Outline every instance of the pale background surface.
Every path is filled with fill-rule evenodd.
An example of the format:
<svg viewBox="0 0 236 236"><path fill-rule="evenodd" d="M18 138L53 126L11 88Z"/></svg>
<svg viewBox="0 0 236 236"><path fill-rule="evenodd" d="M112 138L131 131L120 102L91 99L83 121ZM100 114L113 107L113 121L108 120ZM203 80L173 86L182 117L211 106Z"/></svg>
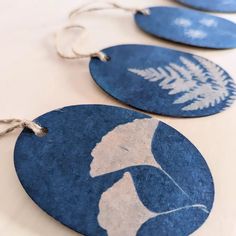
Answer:
<svg viewBox="0 0 236 236"><path fill-rule="evenodd" d="M82 3L86 0L49 0L45 1L37 0L12 1L0 0L0 51L1 55L0 74L0 118L10 118L14 117L32 119L53 109L75 104L96 103L123 106L103 92L95 84L90 76L88 68L88 60L70 61L64 61L57 56L54 50L54 43L53 33L67 23L66 18L68 12ZM235 185L236 173L235 169L236 163L236 124L235 120L236 112L236 103L230 109L220 114L206 118L190 119L176 119L156 116L176 128L189 138L199 149L208 163L214 177L216 192L216 197L213 211L205 224L192 235L199 236L236 236L236 190ZM13 154L14 146L17 136L20 130L0 139L0 236L66 236L78 235L55 221L34 204L22 188L15 173L13 162ZM232 50L215 51L211 50L204 50L177 45L150 37L138 29L129 13L111 11L87 15L79 18L79 22L89 27L89 34L84 42L87 49L97 48L98 49L122 43L134 43L160 45L195 53L212 60L227 70L236 79L235 61L236 51ZM153 0L145 1L123 0L123 2L141 6L162 5L175 5L169 0ZM236 14L224 14L223 17L236 21Z"/></svg>

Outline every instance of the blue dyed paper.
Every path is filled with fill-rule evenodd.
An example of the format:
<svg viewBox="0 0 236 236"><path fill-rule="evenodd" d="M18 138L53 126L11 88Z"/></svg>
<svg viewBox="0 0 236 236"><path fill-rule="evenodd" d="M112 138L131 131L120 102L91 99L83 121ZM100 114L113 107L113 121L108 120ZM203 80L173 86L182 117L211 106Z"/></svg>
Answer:
<svg viewBox="0 0 236 236"><path fill-rule="evenodd" d="M138 26L143 30L148 33L161 38L172 41L180 43L194 46L218 49L235 48L236 46L236 24L228 20L205 13L198 11L183 8L171 7L155 7L150 9L150 15L144 15L138 12L135 16L135 19Z"/></svg>
<svg viewBox="0 0 236 236"><path fill-rule="evenodd" d="M214 0L214 2L211 0L175 0L186 5L197 9L209 11L231 13L236 12L236 1L234 0Z"/></svg>
<svg viewBox="0 0 236 236"><path fill-rule="evenodd" d="M222 111L226 108L231 105L235 96L235 85L231 77L222 68L210 61L198 56L169 49L160 47L140 45L119 45L104 50L102 51L112 59L107 62L103 62L97 59L92 59L90 63L90 70L93 78L98 85L109 94L124 103L139 109L163 115L179 117L198 117L211 115Z"/></svg>
<svg viewBox="0 0 236 236"><path fill-rule="evenodd" d="M41 139L28 130L23 131L17 141L15 149L15 168L21 182L26 191L38 206L61 223L86 236L105 236L109 235L150 236L154 235L187 236L199 228L207 218L211 210L214 197L214 190L213 181L208 166L199 152L187 139L173 128L146 115L129 110L110 106L98 105L81 105L68 107L50 112L36 119L41 125L48 128L48 134Z"/></svg>

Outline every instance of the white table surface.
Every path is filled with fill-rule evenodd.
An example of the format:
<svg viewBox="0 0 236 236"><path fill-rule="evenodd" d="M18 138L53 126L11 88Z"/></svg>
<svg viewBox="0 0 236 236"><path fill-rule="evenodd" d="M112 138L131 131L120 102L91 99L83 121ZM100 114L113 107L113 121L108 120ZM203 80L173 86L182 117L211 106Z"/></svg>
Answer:
<svg viewBox="0 0 236 236"><path fill-rule="evenodd" d="M67 23L67 13L87 0L32 0L16 1L0 0L0 7L0 118L10 118L14 117L32 119L50 110L74 104L108 104L120 106L125 106L110 97L95 85L89 73L88 66L88 59L76 61L66 61L59 58L55 52L54 45L54 33ZM216 191L214 207L206 223L192 235L199 236L236 236L236 230L236 142L236 103L231 108L220 114L204 118L190 119L178 119L155 116L179 130L194 143L204 156L212 172L214 178ZM20 129L0 139L0 236L66 236L79 235L54 220L33 203L21 186L16 175L13 163L13 153L15 142L20 131ZM82 50L98 49L122 43L135 43L165 46L194 53L212 60L220 65L236 79L236 50L230 50L216 51L187 47L156 39L145 34L137 28L130 13L112 11L85 15L78 18L79 23L88 26L88 35L81 42ZM168 0L123 0L126 4L146 6L159 5L178 5ZM224 17L236 22L236 14L218 14Z"/></svg>

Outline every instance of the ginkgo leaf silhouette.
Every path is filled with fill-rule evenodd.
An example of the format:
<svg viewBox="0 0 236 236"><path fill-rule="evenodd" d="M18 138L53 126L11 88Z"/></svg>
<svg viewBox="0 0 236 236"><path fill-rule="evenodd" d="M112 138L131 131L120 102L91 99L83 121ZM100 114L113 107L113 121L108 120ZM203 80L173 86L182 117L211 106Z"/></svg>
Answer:
<svg viewBox="0 0 236 236"><path fill-rule="evenodd" d="M142 226L144 224L150 220L150 219L166 215L170 215L183 210L190 209L203 209L203 206L199 204L185 205L181 207L176 208L161 212L157 212L151 211L142 203L135 187L134 181L131 174L129 172L125 172L122 178L113 185L102 194L99 203L99 210L98 219L99 225L107 231L109 236L118 236L123 235L136 236L138 231Z"/></svg>
<svg viewBox="0 0 236 236"><path fill-rule="evenodd" d="M155 119L150 119L138 119L126 124L118 126L103 137L100 143L98 143L91 153L93 160L90 166L90 176L95 177L124 169L128 167L141 166L147 165L148 166L152 166L162 171L173 183L185 196L190 197L181 187L161 166L154 157L151 149L153 137L157 127L158 127L159 121ZM208 213L208 211L206 206L202 205L202 209Z"/></svg>
<svg viewBox="0 0 236 236"><path fill-rule="evenodd" d="M144 119L137 119L131 122L124 124L118 126L108 133L102 138L101 142L96 145L91 154L93 159L90 165L90 175L93 177L101 176L128 168L142 166L148 166L161 171L164 175L160 178L166 178L171 181L169 186L165 180L166 187L174 191L173 185L178 191L174 193L177 198L179 190L182 195L183 203L175 205L173 210L170 203L165 206L160 207L166 211L159 211L155 212L150 210L141 200L136 188L140 191L139 186L134 183L130 173L126 172L122 178L103 193L99 202L99 210L98 221L101 227L107 230L109 236L113 236L126 235L135 236L143 224L153 218L164 215L173 214L179 211L192 208L199 209L209 215L209 211L206 205L195 203L189 195L162 167L155 159L152 152L152 143L154 135L159 124L159 120L146 118ZM162 194L164 198L165 195L169 199L168 195ZM157 199L161 196L158 194ZM159 189L160 193L163 190Z"/></svg>
<svg viewBox="0 0 236 236"><path fill-rule="evenodd" d="M101 142L96 145L91 154L94 160L91 163L90 175L94 177L113 172L133 166L145 165L149 165L157 168L162 169L160 165L156 161L152 153L151 149L151 145L154 134L159 122L158 120L154 119L146 119L136 120L132 122L122 125L118 126L102 138ZM180 187L179 188L186 194Z"/></svg>
<svg viewBox="0 0 236 236"><path fill-rule="evenodd" d="M154 133L158 125L159 121L155 119L146 119L138 120L138 119L130 123L118 126L102 138L101 142L96 145L91 154L93 156L93 160L90 166L91 167L90 174L93 177L109 173L132 166L143 165L149 165L160 169L160 166L155 160L151 151L151 144Z"/></svg>
<svg viewBox="0 0 236 236"><path fill-rule="evenodd" d="M217 65L206 59L196 56L192 56L196 61L196 63L182 56L180 58L181 65L174 63L170 63L166 66L163 67L142 69L130 68L128 70L148 81L153 82L158 82L160 87L165 90L168 90L169 95L179 95L179 97L174 100L173 104L183 104L182 111L191 111L200 110L215 106L223 101L227 101L226 106L230 106L235 98L235 87L229 78L229 76Z"/></svg>
<svg viewBox="0 0 236 236"><path fill-rule="evenodd" d="M99 204L99 210L98 221L101 227L107 230L109 236L119 236L124 235L135 236L140 226L148 220L158 215L158 213L152 212L145 207L140 200L134 186L134 184L130 173L126 172L123 177L110 188L102 194Z"/></svg>

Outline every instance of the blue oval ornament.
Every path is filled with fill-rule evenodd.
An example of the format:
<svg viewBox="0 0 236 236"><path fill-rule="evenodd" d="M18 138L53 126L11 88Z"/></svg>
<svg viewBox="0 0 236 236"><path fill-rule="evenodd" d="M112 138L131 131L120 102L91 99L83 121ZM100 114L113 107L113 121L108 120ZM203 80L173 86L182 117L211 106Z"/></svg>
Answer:
<svg viewBox="0 0 236 236"><path fill-rule="evenodd" d="M119 45L103 50L103 52L111 58L108 62L103 62L97 59L92 59L90 63L90 71L93 78L100 87L115 98L129 105L142 110L168 116L181 117L198 117L211 115L220 112L232 104L235 97L235 85L231 77L219 66L208 60L198 56L169 49L160 47L140 45Z"/></svg>
<svg viewBox="0 0 236 236"><path fill-rule="evenodd" d="M50 112L35 120L48 129L48 134L41 139L28 130L23 131L17 141L15 149L15 168L21 182L26 191L38 206L61 223L86 236L112 236L117 235L138 236L171 235L187 236L199 228L206 220L211 210L214 197L214 190L213 181L208 166L199 152L186 138L174 129L163 123L146 115L129 110L110 106L98 105L81 105L68 107Z"/></svg>
<svg viewBox="0 0 236 236"><path fill-rule="evenodd" d="M211 1L213 0L175 0L190 7L196 8L196 9L209 11L218 12L232 13L236 12L236 1L234 0L214 0L214 2Z"/></svg>
<svg viewBox="0 0 236 236"><path fill-rule="evenodd" d="M199 11L182 8L172 7L155 7L150 9L150 15L144 15L138 12L135 16L135 19L138 26L143 30L148 33L161 38L179 43L185 44L193 46L217 49L236 48L236 24L228 20L205 13Z"/></svg>

